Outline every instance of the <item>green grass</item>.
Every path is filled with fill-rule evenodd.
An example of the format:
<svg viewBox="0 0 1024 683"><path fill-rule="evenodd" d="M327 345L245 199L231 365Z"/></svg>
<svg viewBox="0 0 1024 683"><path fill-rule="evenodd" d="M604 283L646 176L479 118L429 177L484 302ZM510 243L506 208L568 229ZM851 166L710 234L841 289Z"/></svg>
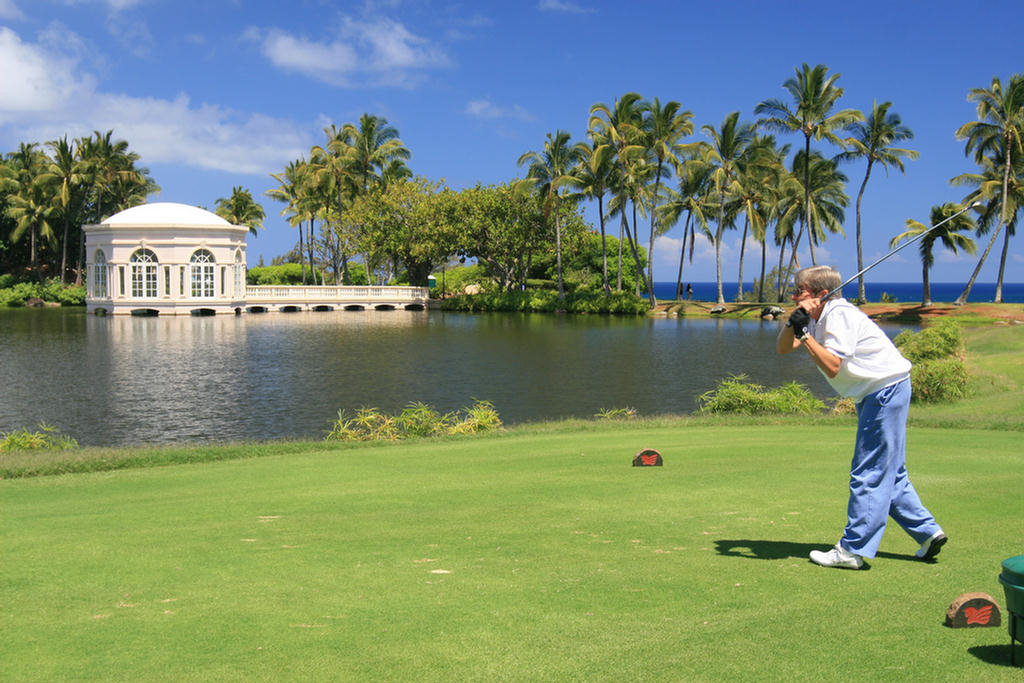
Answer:
<svg viewBox="0 0 1024 683"><path fill-rule="evenodd" d="M910 467L915 484L952 539L934 565L911 560L916 544L897 528L890 528L869 572L826 570L809 564L806 552L835 543L845 521L846 479L853 434L849 419L806 426L640 420L616 423L569 423L487 437L368 446L334 451L290 445L288 451L255 459L1 481L3 558L0 576L0 656L6 681L848 681L855 670L857 680L1020 681L1021 671L1009 668L1007 629L945 629L944 610L961 592L984 591L1003 601L997 578L1000 560L1021 553L1020 519L1024 458L1015 432L922 428L910 430ZM632 457L641 447L657 447L666 459L663 468L631 468Z"/></svg>

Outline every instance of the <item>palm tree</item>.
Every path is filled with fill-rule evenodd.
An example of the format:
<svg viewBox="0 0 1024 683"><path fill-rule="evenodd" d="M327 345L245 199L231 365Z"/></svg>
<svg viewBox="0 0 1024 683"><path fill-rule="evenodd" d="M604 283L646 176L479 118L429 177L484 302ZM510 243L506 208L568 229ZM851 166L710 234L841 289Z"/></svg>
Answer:
<svg viewBox="0 0 1024 683"><path fill-rule="evenodd" d="M692 112L688 110L680 111L681 106L679 102L671 101L662 106L658 98L654 98L649 107L643 124L644 136L644 144L655 168L655 176L653 189L651 193L650 232L648 251L648 268L647 279L653 285L654 240L657 230L657 203L659 199L662 177L669 177L671 170L679 161L679 156L688 146L680 143L680 139L693 134Z"/></svg>
<svg viewBox="0 0 1024 683"><path fill-rule="evenodd" d="M398 175L398 167L405 166L404 162L410 158L411 154L399 137L397 129L389 125L386 119L365 113L360 117L358 126L350 123L344 125L339 135L328 144L342 144L347 145L354 177L362 194L368 192L372 187L382 181L386 168L390 177L394 180Z"/></svg>
<svg viewBox="0 0 1024 683"><path fill-rule="evenodd" d="M931 227L912 219L907 219L906 224L907 230L893 238L890 243L890 249L895 248L901 241L914 239L926 234L920 241L919 246L923 269L923 287L922 306L928 306L932 304L930 289L929 272L934 262L933 248L936 241L941 241L944 246L954 253L961 249L972 255L976 253L976 245L972 239L959 233L975 229L975 221L969 214L960 213L964 207L951 203L931 207ZM933 228L940 223L944 223L940 228Z"/></svg>
<svg viewBox="0 0 1024 683"><path fill-rule="evenodd" d="M621 291L622 278L621 257L622 234L627 236L636 265L638 277L645 273L635 242L629 234L626 204L632 195L635 207L639 195L640 165L646 151L643 145L643 115L649 106L638 93L630 92L615 100L612 106L602 103L591 106L587 129L598 147L607 146L612 150L613 167L610 175L611 185L615 196L609 208L609 214L619 213L620 219L620 245L618 287ZM656 304L652 283L648 282L649 302L652 307Z"/></svg>
<svg viewBox="0 0 1024 683"><path fill-rule="evenodd" d="M263 228L262 222L265 218L265 213L263 207L255 201L249 190L240 186L232 187L232 195L228 198L217 198L216 203L216 214L233 225L246 225L253 236L258 235L258 230Z"/></svg>
<svg viewBox="0 0 1024 683"><path fill-rule="evenodd" d="M812 137L817 140L824 139L836 145L842 146L842 140L833 132L864 118L861 113L853 109L846 109L831 113L844 90L835 84L841 74L829 75L826 65L819 64L812 68L805 63L795 71L795 76L784 82L783 87L793 96L793 108L777 98L763 101L756 106L754 112L765 117L759 121L759 125L767 129L782 132L801 132L805 137L804 158L808 163L811 158L810 141ZM804 216L810 215L809 201L810 169L806 164L803 170L804 200ZM798 262L797 251L805 226L801 223L801 228L793 242L793 255L790 265L790 269ZM812 264L814 256L812 246Z"/></svg>
<svg viewBox="0 0 1024 683"><path fill-rule="evenodd" d="M69 143L66 135L61 139L47 142L53 153L53 157L48 166L47 172L59 186L55 201L60 213L63 225L63 235L61 241L61 263L60 270L62 283L66 281L67 269L67 257L70 228L73 218L76 218L74 195L79 188L83 179L73 143Z"/></svg>
<svg viewBox="0 0 1024 683"><path fill-rule="evenodd" d="M130 151L126 140L112 140L113 130L108 130L105 134L95 130L92 137L77 140L78 156L83 183L89 186L88 196L83 201L91 202L93 223L98 223L121 210L143 203L148 195L160 189L149 176L148 169L135 167L140 155ZM80 284L85 256L85 235L82 231L78 257L79 261L76 284Z"/></svg>
<svg viewBox="0 0 1024 683"><path fill-rule="evenodd" d="M611 293L608 278L607 248L604 206L604 196L608 189L610 178L612 149L606 145L601 145L593 137L591 143L579 142L577 146L579 157L579 164L574 173L575 179L573 184L583 197L598 200L599 220L602 248L602 280L605 293Z"/></svg>
<svg viewBox="0 0 1024 683"><path fill-rule="evenodd" d="M265 194L275 200L286 204L285 208L280 211L281 215L285 216L290 226L299 228L299 249L302 278L302 284L306 285L305 254L303 248L303 223L306 217L308 202L306 202L302 187L307 170L307 162L301 159L289 163L282 174L270 174L280 185L276 188L268 189Z"/></svg>
<svg viewBox="0 0 1024 683"><path fill-rule="evenodd" d="M707 162L713 167L712 180L718 200L718 218L715 236L717 296L717 303L724 303L721 256L721 242L726 222L726 196L737 194L736 177L739 163L755 136L755 130L752 124L739 122L739 112L735 111L726 116L721 126L717 129L709 125L702 126L702 131L712 140L705 150Z"/></svg>
<svg viewBox="0 0 1024 683"><path fill-rule="evenodd" d="M738 276L738 286L736 300L741 302L743 295L743 267L748 231L762 246L762 261L761 276L763 281L766 253L765 236L770 213L770 205L771 185L774 166L780 162L780 156L772 136L754 137L737 164L737 178L736 187L738 192L736 210L744 214L744 229L740 244Z"/></svg>
<svg viewBox="0 0 1024 683"><path fill-rule="evenodd" d="M848 150L838 155L838 160L845 161L863 158L867 160L866 172L856 199L856 234L858 271L863 269L862 235L861 224L861 203L873 166L877 161L887 172L890 166L897 168L901 173L905 171L903 159L918 159L918 152L893 146L894 143L913 138L913 132L903 124L898 114L888 111L893 103L887 101L879 104L875 100L871 113L862 121L857 121L848 125L847 130L852 134L844 141ZM864 277L862 273L858 279L858 303L866 302Z"/></svg>
<svg viewBox="0 0 1024 683"><path fill-rule="evenodd" d="M781 200L779 208L779 220L792 226L798 219L802 225L809 226L809 242L813 259L815 243L824 239L827 233L843 234L844 210L850 201L845 192L846 176L837 169L837 160L824 158L819 152L813 152L809 161L804 158L804 154L802 150L794 156L791 174L793 178L800 179L802 169L809 169L808 184L798 181L799 189L805 200L800 201L796 195L796 186L791 185L787 196Z"/></svg>
<svg viewBox="0 0 1024 683"><path fill-rule="evenodd" d="M21 184L17 193L11 197L7 215L14 221L15 226L11 234L11 241L17 243L27 232L30 237L30 267L41 283L43 279L38 257L39 246L44 240L51 244L55 242L53 227L57 209L51 200L52 196L52 181L40 174L29 182Z"/></svg>
<svg viewBox="0 0 1024 683"><path fill-rule="evenodd" d="M950 180L953 185L976 187L963 199L964 205L977 202L981 204L977 223L976 234L980 236L988 233L994 225L999 225L1005 209L1006 217L1002 255L1002 261L997 280L996 297L1001 299L1001 295L1004 271L1002 266L1005 262L1009 238L1015 234L1015 228L1020 211L1024 204L1024 155L1019 154L1014 157L1008 178L1005 177L1003 155L999 153L992 158L984 158L980 172L962 174ZM1005 208L1003 191L1005 178L1006 184Z"/></svg>
<svg viewBox="0 0 1024 683"><path fill-rule="evenodd" d="M965 156L973 150L975 161L981 165L984 158L1001 156L1003 173L1000 212L998 225L963 291L954 303L960 305L966 302L972 287L999 233L1010 220L1008 199L1009 195L1010 172L1014 162L1014 156L1023 154L1022 139L1024 132L1024 75L1013 75L1005 90L998 78L993 78L990 89L975 88L970 91L967 100L977 102L978 120L966 123L956 131L957 139L966 139ZM1001 302L1001 282L1006 249L1000 267L1000 276L994 301Z"/></svg>
<svg viewBox="0 0 1024 683"><path fill-rule="evenodd" d="M665 201L657 208L661 225L672 228L686 212L686 218L683 228L675 298L679 299L682 295L682 277L688 243L690 263L693 258L696 224L699 223L704 234L713 242L713 236L708 227L707 212L715 207L709 197L713 188L712 180L713 168L699 158L682 160L677 167L678 189L667 188Z"/></svg>
<svg viewBox="0 0 1024 683"><path fill-rule="evenodd" d="M553 214L556 240L556 265L558 296L563 301L565 296L562 272L562 252L560 210L560 189L574 182L573 172L580 156L578 148L570 143L571 135L562 129L553 134L548 133L542 152L530 151L523 154L518 161L519 167L528 164L527 179L538 187L543 197L545 218L549 220Z"/></svg>

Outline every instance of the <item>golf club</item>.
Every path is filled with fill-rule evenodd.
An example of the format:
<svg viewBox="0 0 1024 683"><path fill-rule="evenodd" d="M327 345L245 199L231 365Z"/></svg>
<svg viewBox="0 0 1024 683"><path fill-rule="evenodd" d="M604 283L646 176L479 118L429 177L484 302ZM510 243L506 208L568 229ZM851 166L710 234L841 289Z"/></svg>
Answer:
<svg viewBox="0 0 1024 683"><path fill-rule="evenodd" d="M838 292L841 292L842 288L866 272L904 248L921 239L934 230L951 220L973 208L982 207L982 202L977 201L968 205L959 211L936 224L930 228L891 251L875 261L846 280L836 288L828 292L821 300L823 302L827 300Z"/></svg>

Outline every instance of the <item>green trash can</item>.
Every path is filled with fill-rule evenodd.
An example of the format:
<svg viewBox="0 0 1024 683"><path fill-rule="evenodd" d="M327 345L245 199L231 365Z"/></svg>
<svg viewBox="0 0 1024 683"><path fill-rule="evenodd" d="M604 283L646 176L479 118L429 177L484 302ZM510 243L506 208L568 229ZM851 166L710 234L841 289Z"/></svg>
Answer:
<svg viewBox="0 0 1024 683"><path fill-rule="evenodd" d="M1011 664L1016 665L1016 642L1024 642L1024 554L1006 559L1002 563L1002 572L999 577L999 581L1003 585L1006 601L1006 605L1008 628L1011 639Z"/></svg>

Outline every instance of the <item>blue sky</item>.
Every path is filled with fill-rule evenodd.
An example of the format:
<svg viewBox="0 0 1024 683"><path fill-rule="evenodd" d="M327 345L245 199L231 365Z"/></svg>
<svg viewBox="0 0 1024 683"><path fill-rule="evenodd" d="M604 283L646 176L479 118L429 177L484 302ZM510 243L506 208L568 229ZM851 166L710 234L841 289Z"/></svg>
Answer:
<svg viewBox="0 0 1024 683"><path fill-rule="evenodd" d="M139 154L163 192L149 201L172 201L211 207L237 184L249 188L267 210L266 230L249 242L249 264L286 252L297 238L264 192L276 184L269 176L322 142L325 126L356 121L364 111L387 118L410 149L413 172L458 188L522 177L518 156L542 147L546 133L563 128L582 140L590 107L631 91L680 103L694 114L695 126L718 125L731 110L753 122L753 107L765 98L788 98L781 85L801 63L826 64L846 92L839 105L864 110L886 99L916 136L907 146L922 153L905 174L873 172L863 204L866 262L883 254L908 217L927 222L931 205L961 199L963 190L949 186L949 178L975 169L953 132L977 113L966 92L1021 70L1018 34L1024 14L1020 1L844 3L737 2L725 3L559 0L504 2L266 0L0 0L0 152L11 151L21 141L41 141L111 129ZM846 220L847 238L833 236L819 252L819 259L851 275L856 271L854 200L865 169L862 163L844 165L851 201ZM874 270L874 281L917 281L921 274L913 246ZM655 250L655 279L675 279L681 229L675 228L658 240ZM966 281L977 258L938 253L933 281ZM714 248L702 242L686 280L714 280ZM1020 237L1010 243L1006 281L1024 283L1024 247ZM738 263L739 233L723 241L725 280L734 280ZM982 281L995 281L1001 238L980 276ZM756 252L748 251L745 280L754 275ZM587 207L587 217L596 224L596 207Z"/></svg>

